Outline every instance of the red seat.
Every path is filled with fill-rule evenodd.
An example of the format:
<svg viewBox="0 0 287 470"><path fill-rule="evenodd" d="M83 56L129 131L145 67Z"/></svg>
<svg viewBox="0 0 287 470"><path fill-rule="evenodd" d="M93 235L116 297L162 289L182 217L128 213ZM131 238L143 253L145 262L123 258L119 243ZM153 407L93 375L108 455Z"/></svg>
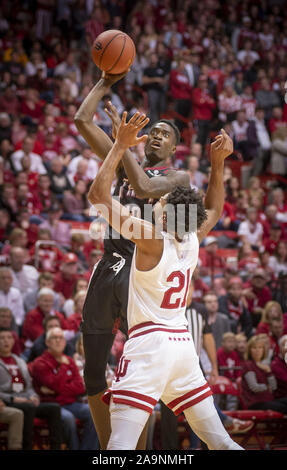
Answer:
<svg viewBox="0 0 287 470"><path fill-rule="evenodd" d="M241 409L233 411L222 411L228 416L242 420L252 420L255 424L247 433L243 435L240 444L243 448L254 447L254 440L260 448L260 449L273 448L277 446L284 445L286 446L287 428L287 415L271 410L255 410L247 409L242 399L241 386L242 379L239 377L234 385L229 379L220 376L216 384L210 386L214 394L230 394L238 396Z"/></svg>

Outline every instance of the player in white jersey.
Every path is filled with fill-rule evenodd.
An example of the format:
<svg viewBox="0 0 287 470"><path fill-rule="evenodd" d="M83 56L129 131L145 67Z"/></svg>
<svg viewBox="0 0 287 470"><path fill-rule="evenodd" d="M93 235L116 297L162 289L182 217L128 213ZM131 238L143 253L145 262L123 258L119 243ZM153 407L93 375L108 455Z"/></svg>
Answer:
<svg viewBox="0 0 287 470"><path fill-rule="evenodd" d="M154 223L133 217L125 207L111 197L110 190L115 170L126 149L145 140L147 136L137 137L138 132L147 124L149 119L137 112L127 124L125 112L114 144L91 187L88 195L89 199L116 230L136 244L131 268L128 310L129 338L125 345L115 379L107 395L112 395L110 408L112 432L108 446L109 450L135 449L140 435L159 398L177 414L183 412L196 434L212 449L242 449L230 437L222 425L213 403L212 393L201 371L191 335L187 330L187 323L185 315L186 299L191 277L198 260L199 244L221 216L224 198L223 177L224 160L232 151L232 141L224 131L217 137L211 148L211 174L209 186L204 203L201 196L194 189L179 187L163 197L155 204L153 212ZM174 228L170 224L172 209L174 209ZM193 215L197 217L196 226L194 220Z"/></svg>

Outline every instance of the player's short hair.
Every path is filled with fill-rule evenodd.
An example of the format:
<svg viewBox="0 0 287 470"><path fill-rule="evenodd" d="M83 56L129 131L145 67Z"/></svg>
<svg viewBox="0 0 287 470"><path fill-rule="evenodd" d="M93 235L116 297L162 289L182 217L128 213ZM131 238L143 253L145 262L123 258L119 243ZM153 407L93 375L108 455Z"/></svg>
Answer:
<svg viewBox="0 0 287 470"><path fill-rule="evenodd" d="M177 145L180 143L181 135L180 137L180 132L178 128L174 122L170 120L166 119L161 119L154 123L152 127L157 124L160 123L165 123L167 124L173 129L175 137L175 145Z"/></svg>
<svg viewBox="0 0 287 470"><path fill-rule="evenodd" d="M181 232L189 233L194 232L199 229L205 220L207 220L207 213L203 201L202 195L196 190L192 188L188 188L183 186L178 186L172 191L168 195L166 200L166 204L174 206L175 217L174 224L175 227L180 227L184 222L184 227L181 227ZM183 220L178 220L180 216ZM196 215L196 222L194 219ZM168 213L167 218L168 220Z"/></svg>

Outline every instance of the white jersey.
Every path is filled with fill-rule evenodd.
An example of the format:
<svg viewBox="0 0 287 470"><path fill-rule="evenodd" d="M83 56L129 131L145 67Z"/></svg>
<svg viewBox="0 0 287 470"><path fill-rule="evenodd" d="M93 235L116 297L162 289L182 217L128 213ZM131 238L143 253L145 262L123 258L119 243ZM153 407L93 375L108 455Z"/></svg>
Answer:
<svg viewBox="0 0 287 470"><path fill-rule="evenodd" d="M127 317L129 329L133 328L136 325L148 322L174 327L187 326L187 320L185 315L187 295L193 273L198 261L199 243L196 233L192 233L185 235L183 241L179 242L163 231L163 242L164 244L162 256L157 266L148 271L141 271L136 268L136 248L134 252L130 274L129 296Z"/></svg>

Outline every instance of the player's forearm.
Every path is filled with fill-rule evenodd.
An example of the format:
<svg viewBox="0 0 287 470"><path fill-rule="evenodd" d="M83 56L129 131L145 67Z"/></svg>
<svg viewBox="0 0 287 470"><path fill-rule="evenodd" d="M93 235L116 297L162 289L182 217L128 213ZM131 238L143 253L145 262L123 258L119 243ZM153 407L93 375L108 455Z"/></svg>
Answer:
<svg viewBox="0 0 287 470"><path fill-rule="evenodd" d="M112 198L111 193L111 189L114 177L115 171L126 149L120 145L116 140L99 170L96 177L91 186L88 195L88 199L91 204L95 204L106 203L110 202Z"/></svg>
<svg viewBox="0 0 287 470"><path fill-rule="evenodd" d="M203 335L203 346L206 351L208 357L212 366L212 369L217 371L218 367L217 362L217 358L215 341L213 336L212 333L208 333Z"/></svg>
<svg viewBox="0 0 287 470"><path fill-rule="evenodd" d="M220 163L213 162L211 166L211 173L207 191L206 194L204 203L206 209L214 212L219 219L222 214L224 202L224 182L223 178L224 162L218 162Z"/></svg>
<svg viewBox="0 0 287 470"><path fill-rule="evenodd" d="M92 122L98 106L99 102L103 97L106 94L110 91L109 87L105 85L105 81L102 77L92 89L82 103L75 115L74 119L77 129L84 122Z"/></svg>
<svg viewBox="0 0 287 470"><path fill-rule="evenodd" d="M145 198L149 197L150 191L151 190L150 183L150 178L146 174L143 169L138 163L136 159L133 156L130 150L126 150L126 151L122 160L127 177L130 184L134 190L137 196L141 198Z"/></svg>

